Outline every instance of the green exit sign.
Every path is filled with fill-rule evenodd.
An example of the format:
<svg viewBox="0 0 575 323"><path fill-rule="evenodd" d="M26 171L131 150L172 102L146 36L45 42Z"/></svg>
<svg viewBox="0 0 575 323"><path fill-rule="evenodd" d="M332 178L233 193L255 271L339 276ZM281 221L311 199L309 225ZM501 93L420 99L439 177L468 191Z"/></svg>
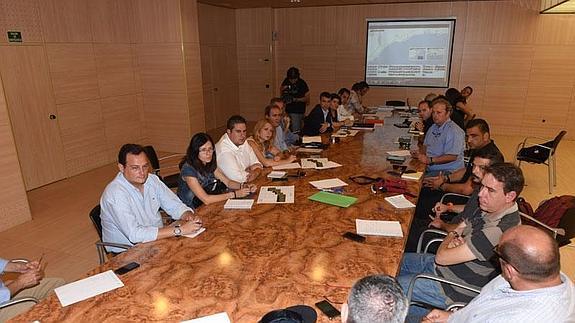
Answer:
<svg viewBox="0 0 575 323"><path fill-rule="evenodd" d="M8 41L11 42L22 42L22 36L20 31L8 31L7 33L8 37Z"/></svg>

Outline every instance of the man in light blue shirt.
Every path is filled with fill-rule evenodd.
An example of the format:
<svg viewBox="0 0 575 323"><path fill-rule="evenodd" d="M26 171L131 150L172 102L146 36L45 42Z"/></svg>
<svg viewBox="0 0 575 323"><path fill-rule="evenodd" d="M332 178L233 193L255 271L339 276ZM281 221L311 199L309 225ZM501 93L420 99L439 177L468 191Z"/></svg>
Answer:
<svg viewBox="0 0 575 323"><path fill-rule="evenodd" d="M0 258L0 274L7 272L20 274L13 280L9 281L5 284L0 280L0 304L8 301L14 297L24 298L25 297L33 297L37 299L43 299L56 288L64 284L64 280L57 278L44 278L44 272L42 267L40 261L25 262L17 261L11 261ZM26 302L0 309L0 322L3 322L25 311L35 304L31 302Z"/></svg>
<svg viewBox="0 0 575 323"><path fill-rule="evenodd" d="M498 258L502 273L482 288L481 293L462 309L453 313L440 310L434 310L428 314L422 322L493 322L514 322L529 323L550 322L557 323L575 322L575 289L572 282L560 270L559 250L556 242L550 235L535 227L526 225L520 225L506 231L501 238L499 244L494 250Z"/></svg>
<svg viewBox="0 0 575 323"><path fill-rule="evenodd" d="M147 242L170 237L191 234L202 228L202 220L174 194L157 176L149 173L150 168L148 158L142 146L134 144L126 144L120 150L118 158L119 172L115 178L106 188L100 200L103 241L131 245L142 242ZM175 220L181 220L168 227L164 227L160 213L160 207ZM125 250L119 248L107 247L110 252L121 252Z"/></svg>
<svg viewBox="0 0 575 323"><path fill-rule="evenodd" d="M413 156L423 163L427 165L426 176L435 176L440 172L449 173L464 167L463 157L465 146L465 134L461 128L450 119L452 108L449 102L440 96L432 101L432 116L434 123L429 129L426 134L424 142L424 149L420 152L414 152Z"/></svg>
<svg viewBox="0 0 575 323"><path fill-rule="evenodd" d="M283 129L283 134L284 140L288 148L291 146L296 145L300 139L299 135L290 131L291 118L285 111L285 103L282 98L275 97L270 100L270 105L273 105L279 108L282 117L279 124L280 124L282 131ZM280 130L276 128L276 131Z"/></svg>
<svg viewBox="0 0 575 323"><path fill-rule="evenodd" d="M282 152L289 151L288 143L286 143L284 130L281 125L282 115L281 109L278 106L270 104L265 109L265 117L267 121L273 126L275 130L274 135L274 146Z"/></svg>

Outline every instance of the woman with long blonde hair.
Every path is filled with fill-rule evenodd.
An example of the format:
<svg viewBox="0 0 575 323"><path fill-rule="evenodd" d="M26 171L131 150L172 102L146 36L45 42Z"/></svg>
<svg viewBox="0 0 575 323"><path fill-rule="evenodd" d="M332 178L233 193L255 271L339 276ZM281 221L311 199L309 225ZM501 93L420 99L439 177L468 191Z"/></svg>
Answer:
<svg viewBox="0 0 575 323"><path fill-rule="evenodd" d="M258 121L254 127L253 135L247 139L248 144L252 147L259 161L266 167L270 167L283 164L290 163L296 160L296 157L290 154L283 154L278 148L273 145L275 133L275 130L269 121L264 119Z"/></svg>

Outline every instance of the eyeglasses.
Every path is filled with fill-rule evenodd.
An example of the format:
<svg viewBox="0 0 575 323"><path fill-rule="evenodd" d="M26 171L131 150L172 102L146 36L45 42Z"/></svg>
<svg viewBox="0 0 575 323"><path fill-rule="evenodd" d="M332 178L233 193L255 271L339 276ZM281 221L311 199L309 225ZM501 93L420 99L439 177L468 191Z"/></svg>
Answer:
<svg viewBox="0 0 575 323"><path fill-rule="evenodd" d="M214 149L212 148L202 148L198 150L200 151L198 152L203 153L209 153L209 154L213 153Z"/></svg>
<svg viewBox="0 0 575 323"><path fill-rule="evenodd" d="M498 245L495 245L493 249L494 255L499 259L503 261L513 268L519 273L521 273L508 259L508 258L498 251Z"/></svg>

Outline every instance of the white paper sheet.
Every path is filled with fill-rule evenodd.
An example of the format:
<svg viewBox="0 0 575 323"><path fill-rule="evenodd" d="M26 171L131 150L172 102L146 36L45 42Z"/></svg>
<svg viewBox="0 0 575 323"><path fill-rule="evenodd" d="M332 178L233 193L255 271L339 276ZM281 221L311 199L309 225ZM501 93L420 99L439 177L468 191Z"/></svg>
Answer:
<svg viewBox="0 0 575 323"><path fill-rule="evenodd" d="M310 184L319 189L327 189L337 187L347 186L348 184L338 178L334 178L332 179L328 179L315 181L311 181Z"/></svg>
<svg viewBox="0 0 575 323"><path fill-rule="evenodd" d="M413 203L406 199L404 195L400 194L401 195L397 195L384 198L384 199L396 208L411 208L416 206Z"/></svg>
<svg viewBox="0 0 575 323"><path fill-rule="evenodd" d="M296 163L285 164L276 166L273 166L272 169L275 170L293 169L297 169L301 168L300 164L296 162Z"/></svg>
<svg viewBox="0 0 575 323"><path fill-rule="evenodd" d="M269 178L283 178L287 173L284 171L272 171L266 176Z"/></svg>
<svg viewBox="0 0 575 323"><path fill-rule="evenodd" d="M59 300L63 307L73 304L104 293L124 286L123 282L118 277L112 270L108 270L108 271L83 279L64 285L55 289L55 292Z"/></svg>
<svg viewBox="0 0 575 323"><path fill-rule="evenodd" d="M206 230L206 228L204 227L202 227L196 231L192 233L187 235L183 235L184 237L193 238L197 237L198 236Z"/></svg>
<svg viewBox="0 0 575 323"><path fill-rule="evenodd" d="M416 172L414 173L406 173L402 174L401 178L403 179L412 180L419 180L423 174L423 172Z"/></svg>
<svg viewBox="0 0 575 323"><path fill-rule="evenodd" d="M395 151L389 151L386 153L392 156L405 157L411 156L411 154L410 150L397 150Z"/></svg>
<svg viewBox="0 0 575 323"><path fill-rule="evenodd" d="M393 237L403 237L401 225L398 221L388 221L366 220L356 219L356 230L357 234L364 235L388 236Z"/></svg>
<svg viewBox="0 0 575 323"><path fill-rule="evenodd" d="M231 321L226 312L221 312L223 313L219 313L195 319L185 321L181 321L181 323L231 323Z"/></svg>
<svg viewBox="0 0 575 323"><path fill-rule="evenodd" d="M320 148L309 148L301 147L296 150L297 153L303 153L318 154L322 152L324 150Z"/></svg>
<svg viewBox="0 0 575 323"><path fill-rule="evenodd" d="M224 209L251 209L253 205L254 201L253 199L228 199L224 206Z"/></svg>
<svg viewBox="0 0 575 323"><path fill-rule="evenodd" d="M322 143L322 139L321 136L303 136L302 138L302 142L303 144L310 143L314 143L314 142L318 143Z"/></svg>
<svg viewBox="0 0 575 323"><path fill-rule="evenodd" d="M314 169L318 167L323 167L328 164L328 159L326 158L302 158L301 161L301 167L304 169L314 168ZM318 166L318 163L322 165L323 166Z"/></svg>
<svg viewBox="0 0 575 323"><path fill-rule="evenodd" d="M294 186L261 186L257 202L259 204L279 204L294 203L294 193L295 191ZM278 200L278 193L285 195L285 200L282 202Z"/></svg>
<svg viewBox="0 0 575 323"><path fill-rule="evenodd" d="M337 133L332 134L332 137L342 137L355 136L360 131L358 130L351 130L341 129L336 132Z"/></svg>

